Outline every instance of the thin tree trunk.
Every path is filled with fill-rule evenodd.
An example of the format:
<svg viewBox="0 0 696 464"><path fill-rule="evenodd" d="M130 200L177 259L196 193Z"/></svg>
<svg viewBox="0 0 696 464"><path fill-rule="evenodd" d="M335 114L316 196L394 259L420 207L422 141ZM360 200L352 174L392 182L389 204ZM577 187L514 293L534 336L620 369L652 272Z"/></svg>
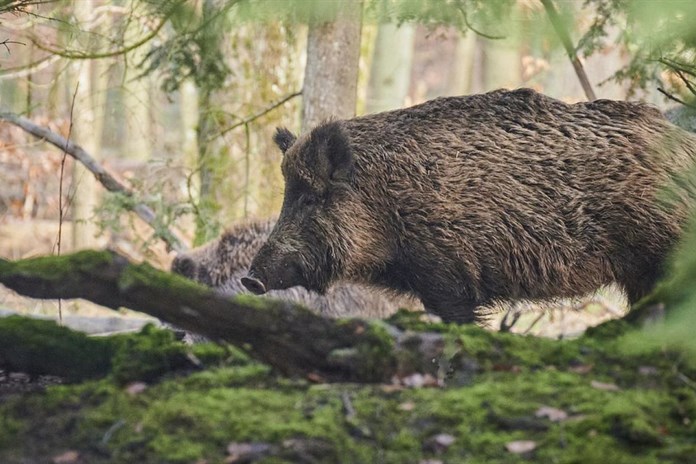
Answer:
<svg viewBox="0 0 696 464"><path fill-rule="evenodd" d="M95 113L91 97L93 91L92 87L91 62L87 60L81 60L73 63L74 77L74 109L72 113L72 121L71 140L81 146L95 158L99 160L101 148L98 134L94 131L95 121ZM92 219L93 212L98 202L95 179L83 165L75 163L73 169L73 186L71 193L72 243L73 249L79 249L93 247L95 243L96 229Z"/></svg>
<svg viewBox="0 0 696 464"><path fill-rule="evenodd" d="M198 125L198 91L193 81L189 79L181 84L179 91L180 95L179 105L180 119L182 128L181 132L182 142L182 154L184 157L186 165L195 170L196 161L198 152L198 146L196 132Z"/></svg>
<svg viewBox="0 0 696 464"><path fill-rule="evenodd" d="M581 62L578 57L567 30L564 25L552 1L553 0L541 0L549 19L553 26L564 47L583 89L588 100L592 101L596 100L596 96Z"/></svg>
<svg viewBox="0 0 696 464"><path fill-rule="evenodd" d="M139 47L130 53L124 74L123 95L126 134L123 146L123 153L126 158L145 161L150 158L152 148L150 142L150 118L149 114L150 102L149 76L138 77L139 73L137 66L144 58L147 51L146 47ZM134 41L130 37L136 38L141 36L143 32L140 24L134 18L128 28L126 43Z"/></svg>
<svg viewBox="0 0 696 464"><path fill-rule="evenodd" d="M453 95L466 95L472 93L472 84L474 68L474 61L476 53L476 34L469 30L464 36L460 35L456 49L455 58L455 62L452 67L452 77L450 80L450 86L449 93Z"/></svg>
<svg viewBox="0 0 696 464"><path fill-rule="evenodd" d="M370 69L370 75L366 103L366 113L374 113L403 107L409 90L415 32L415 28L410 24L403 24L399 26L389 23L379 24L374 52Z"/></svg>
<svg viewBox="0 0 696 464"><path fill-rule="evenodd" d="M302 129L308 130L330 117L345 119L355 115L361 30L362 4L360 0L346 0L337 5L336 17L334 21L314 21L309 24L307 54L303 91Z"/></svg>

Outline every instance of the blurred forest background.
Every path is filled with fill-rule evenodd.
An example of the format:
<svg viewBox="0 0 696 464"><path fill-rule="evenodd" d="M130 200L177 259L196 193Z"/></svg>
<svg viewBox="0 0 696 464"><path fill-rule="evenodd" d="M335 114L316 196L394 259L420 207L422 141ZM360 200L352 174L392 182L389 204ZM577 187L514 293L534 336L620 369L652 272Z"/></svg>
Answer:
<svg viewBox="0 0 696 464"><path fill-rule="evenodd" d="M145 259L166 269L174 254L159 237L169 230L188 248L216 237L225 226L244 219L272 217L279 211L282 198L281 154L271 141L276 125L300 131L329 116L347 117L413 105L439 96L478 93L500 88L529 87L569 103L591 98L578 77L577 64L585 71L596 98L645 100L665 110L675 108L679 121L696 126L692 115L696 81L696 2L689 0L493 0L73 0L1 0L0 12L0 112L22 116L79 145L134 192L133 196L107 192L90 173L62 151L7 123L0 123L0 256L13 259L107 245L136 260ZM137 202L146 205L156 214L151 227L129 212ZM14 297L2 289L0 306L13 306ZM559 34L570 38L565 48Z"/></svg>

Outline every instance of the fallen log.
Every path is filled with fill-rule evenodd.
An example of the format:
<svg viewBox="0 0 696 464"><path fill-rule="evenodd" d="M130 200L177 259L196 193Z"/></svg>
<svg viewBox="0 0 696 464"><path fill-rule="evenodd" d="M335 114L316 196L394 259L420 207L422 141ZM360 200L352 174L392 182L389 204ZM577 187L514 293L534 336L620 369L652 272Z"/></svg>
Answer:
<svg viewBox="0 0 696 464"><path fill-rule="evenodd" d="M228 342L244 350L251 356L271 366L284 375L305 377L316 381L337 382L386 382L397 376L403 377L415 372L436 375L440 365L432 362L443 354L446 343L443 334L401 331L381 321L368 321L359 319L331 320L315 315L305 308L288 302L245 295L227 298L182 277L157 270L147 264L134 264L112 251L83 251L71 255L44 257L15 261L0 260L0 283L26 296L47 299L83 298L112 309L124 307L140 311L189 331L201 334L213 340Z"/></svg>

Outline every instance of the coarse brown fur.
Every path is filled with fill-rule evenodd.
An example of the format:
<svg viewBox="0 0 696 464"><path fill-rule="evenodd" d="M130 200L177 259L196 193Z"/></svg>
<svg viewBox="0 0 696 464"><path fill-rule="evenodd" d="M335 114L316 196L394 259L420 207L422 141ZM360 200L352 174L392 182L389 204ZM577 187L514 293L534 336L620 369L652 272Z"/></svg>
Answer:
<svg viewBox="0 0 696 464"><path fill-rule="evenodd" d="M474 320L477 308L499 300L538 299L579 296L616 281L626 292L631 303L646 295L660 275L665 258L681 233L696 191L691 177L686 175L696 157L696 137L669 123L657 109L644 104L603 100L587 103L567 104L526 89L460 97L439 98L411 108L322 124L298 139L286 130L279 130L275 140L285 153L282 168L286 183L284 204L275 230L254 260L245 284L258 293L295 284L323 292L339 278L416 294L428 309L447 320L466 322Z"/></svg>
<svg viewBox="0 0 696 464"><path fill-rule="evenodd" d="M267 239L275 224L273 220L240 223L228 229L221 237L193 250L179 254L172 263L172 271L216 289L222 294L230 296L247 292L239 280L246 274L252 259ZM324 295L299 287L268 292L268 297L297 302L326 317L347 317L384 318L393 314L400 308L422 310L422 305L414 299L359 285L338 283Z"/></svg>

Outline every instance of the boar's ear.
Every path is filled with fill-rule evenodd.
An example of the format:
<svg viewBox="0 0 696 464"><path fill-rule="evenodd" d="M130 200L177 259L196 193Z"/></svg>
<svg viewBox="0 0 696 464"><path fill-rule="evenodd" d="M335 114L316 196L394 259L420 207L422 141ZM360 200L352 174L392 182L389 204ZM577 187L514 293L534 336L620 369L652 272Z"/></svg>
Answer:
<svg viewBox="0 0 696 464"><path fill-rule="evenodd" d="M290 131L286 128L278 127L273 137L274 142L275 142L282 152L284 154L293 144L296 140L297 137Z"/></svg>
<svg viewBox="0 0 696 464"><path fill-rule="evenodd" d="M317 167L321 176L328 182L349 182L352 177L354 165L353 155L348 136L340 122L336 121L332 121L318 127L313 131L312 138L318 146L317 160Z"/></svg>

